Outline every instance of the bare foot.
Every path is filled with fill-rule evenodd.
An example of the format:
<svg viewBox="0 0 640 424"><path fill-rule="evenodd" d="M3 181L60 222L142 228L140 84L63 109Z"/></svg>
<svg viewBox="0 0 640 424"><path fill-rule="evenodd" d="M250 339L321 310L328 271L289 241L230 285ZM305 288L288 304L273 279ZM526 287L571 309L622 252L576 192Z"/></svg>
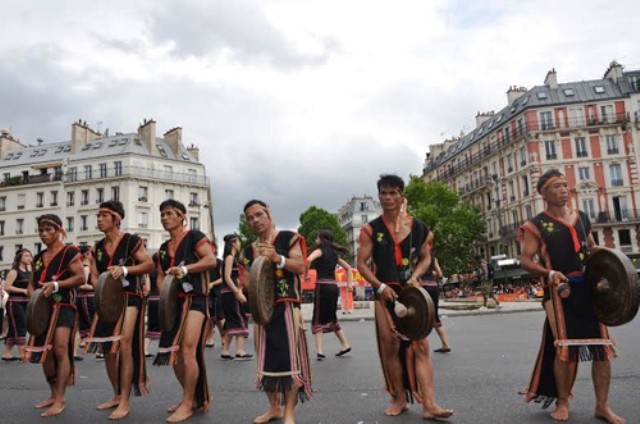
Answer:
<svg viewBox="0 0 640 424"><path fill-rule="evenodd" d="M99 411L101 411L114 408L118 406L119 404L119 398L113 398L108 401L100 404L95 408Z"/></svg>
<svg viewBox="0 0 640 424"><path fill-rule="evenodd" d="M42 409L46 407L50 407L54 403L54 399L51 397L48 398L35 405L35 409Z"/></svg>
<svg viewBox="0 0 640 424"><path fill-rule="evenodd" d="M283 412L279 406L275 407L272 407L263 414L254 419L254 424L264 424L269 422L273 420L277 420L282 419L284 415Z"/></svg>
<svg viewBox="0 0 640 424"><path fill-rule="evenodd" d="M567 421L569 418L569 407L568 403L558 401L556 408L550 415L552 419L559 421Z"/></svg>
<svg viewBox="0 0 640 424"><path fill-rule="evenodd" d="M384 410L385 415L390 416L397 416L401 414L409 409L406 401L402 402L392 402L392 403L389 407Z"/></svg>
<svg viewBox="0 0 640 424"><path fill-rule="evenodd" d="M166 411L170 413L172 413L176 411L180 406L182 402L178 402L180 403L177 403L168 407Z"/></svg>
<svg viewBox="0 0 640 424"><path fill-rule="evenodd" d="M49 417L58 415L62 412L63 412L65 408L65 404L63 400L62 402L54 402L52 406L41 414L42 417Z"/></svg>
<svg viewBox="0 0 640 424"><path fill-rule="evenodd" d="M186 420L193 415L193 408L181 404L175 411L175 412L165 420L168 422L181 422Z"/></svg>
<svg viewBox="0 0 640 424"><path fill-rule="evenodd" d="M453 415L454 411L451 409L445 409L436 404L432 405L434 406L427 408L426 405L423 409L423 413L422 418L428 420L432 420L442 418L447 418Z"/></svg>
<svg viewBox="0 0 640 424"><path fill-rule="evenodd" d="M130 410L128 405L121 404L108 416L109 420L118 420L126 418L129 414Z"/></svg>
<svg viewBox="0 0 640 424"><path fill-rule="evenodd" d="M596 408L595 417L601 420L605 421L610 424L625 424L627 423L626 419L618 416L607 406L603 408Z"/></svg>
<svg viewBox="0 0 640 424"><path fill-rule="evenodd" d="M293 417L285 417L283 420L283 424L295 424L295 417L291 416Z"/></svg>

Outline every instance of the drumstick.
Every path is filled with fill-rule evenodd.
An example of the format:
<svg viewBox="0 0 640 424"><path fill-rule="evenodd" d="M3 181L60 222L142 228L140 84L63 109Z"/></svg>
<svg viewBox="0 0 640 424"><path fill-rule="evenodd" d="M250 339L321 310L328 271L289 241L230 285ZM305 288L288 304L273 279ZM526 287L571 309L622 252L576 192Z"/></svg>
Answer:
<svg viewBox="0 0 640 424"><path fill-rule="evenodd" d="M565 299L570 296L571 292L571 290L570 286L568 282L561 282L557 287L557 291L559 296L563 299Z"/></svg>
<svg viewBox="0 0 640 424"><path fill-rule="evenodd" d="M400 318L404 318L407 314L407 309L405 305L399 302L397 298L394 298L394 311L396 315Z"/></svg>
<svg viewBox="0 0 640 424"><path fill-rule="evenodd" d="M408 202L407 198L404 198L403 204L401 205L400 212L397 217L395 229L395 233L399 233L400 229L401 217L403 217L406 215L406 211L408 207Z"/></svg>

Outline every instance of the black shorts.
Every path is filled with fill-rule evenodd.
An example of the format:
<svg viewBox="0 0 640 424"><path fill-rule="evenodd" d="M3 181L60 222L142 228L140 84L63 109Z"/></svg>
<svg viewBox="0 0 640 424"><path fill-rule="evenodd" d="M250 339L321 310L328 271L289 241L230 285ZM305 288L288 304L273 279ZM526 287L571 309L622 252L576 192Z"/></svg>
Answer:
<svg viewBox="0 0 640 424"><path fill-rule="evenodd" d="M135 307L139 309L142 305L143 298L136 294L129 293L127 305L129 307Z"/></svg>
<svg viewBox="0 0 640 424"><path fill-rule="evenodd" d="M60 308L56 324L56 328L63 327L74 328L75 324L75 316L76 310L73 308L64 306Z"/></svg>
<svg viewBox="0 0 640 424"><path fill-rule="evenodd" d="M207 297L203 296L194 296L191 300L191 304L189 310L192 310L202 312L206 317L207 313Z"/></svg>

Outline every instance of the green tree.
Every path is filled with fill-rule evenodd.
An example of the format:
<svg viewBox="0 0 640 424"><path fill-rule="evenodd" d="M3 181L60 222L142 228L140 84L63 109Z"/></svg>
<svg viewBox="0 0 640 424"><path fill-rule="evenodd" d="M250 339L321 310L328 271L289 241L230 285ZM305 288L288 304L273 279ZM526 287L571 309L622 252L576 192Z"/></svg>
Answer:
<svg viewBox="0 0 640 424"><path fill-rule="evenodd" d="M316 237L319 230L328 230L332 231L336 243L347 247L347 234L341 227L335 215L321 208L315 206L311 206L299 216L300 224L298 231L306 240L310 251L315 244Z"/></svg>
<svg viewBox="0 0 640 424"><path fill-rule="evenodd" d="M250 244L256 240L256 237L248 226L245 215L241 213L239 223L238 232L243 249L250 245ZM221 248L224 246L223 241Z"/></svg>
<svg viewBox="0 0 640 424"><path fill-rule="evenodd" d="M412 176L405 190L405 194L408 200L408 208L410 214L424 221L434 233L434 250L439 263L445 275L450 275L454 273L468 272L467 264L474 263L476 253L474 248L478 243L483 242L486 229L486 225L479 208L461 200L458 195L445 184L438 182L431 182L427 183L419 177Z"/></svg>

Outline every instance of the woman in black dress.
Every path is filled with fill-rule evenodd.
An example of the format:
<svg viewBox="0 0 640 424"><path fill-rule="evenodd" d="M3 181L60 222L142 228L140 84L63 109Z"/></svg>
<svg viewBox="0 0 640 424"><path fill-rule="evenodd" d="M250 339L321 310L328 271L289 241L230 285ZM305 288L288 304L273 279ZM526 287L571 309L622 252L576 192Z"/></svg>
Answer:
<svg viewBox="0 0 640 424"><path fill-rule="evenodd" d="M23 355L21 347L25 345L26 337L26 310L29 299L27 295L27 288L31 273L32 253L27 249L20 249L16 253L11 270L7 273L5 281L5 291L10 295L6 307L6 314L8 322L8 332L5 340L4 351L2 357L2 361L9 361L21 359ZM18 345L20 349L19 357L13 356L13 346Z"/></svg>
<svg viewBox="0 0 640 424"><path fill-rule="evenodd" d="M320 230L316 239L316 249L308 256L307 263L314 265L317 272L314 301L314 310L312 324L312 332L315 336L316 344L317 360L323 360L326 356L323 352L323 333L334 332L341 344L341 349L335 356L339 357L349 353L351 349L337 318L336 314L339 291L335 277L335 269L338 264L345 269L347 277L347 289L352 290L351 266L338 255L349 253L346 248L335 243L332 232L328 230Z"/></svg>

